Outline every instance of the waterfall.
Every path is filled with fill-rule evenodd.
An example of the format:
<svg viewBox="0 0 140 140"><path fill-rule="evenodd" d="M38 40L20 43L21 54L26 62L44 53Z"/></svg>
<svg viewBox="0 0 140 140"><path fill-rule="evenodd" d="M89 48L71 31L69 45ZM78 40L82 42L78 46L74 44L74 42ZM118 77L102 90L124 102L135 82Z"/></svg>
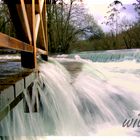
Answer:
<svg viewBox="0 0 140 140"><path fill-rule="evenodd" d="M133 59L139 62L140 62L140 49L133 49L129 50L127 49L125 50L117 50L113 51L115 50L99 51L93 51L92 53L92 51L77 53L81 58L85 59L89 59L95 62L110 62L115 61L113 62L118 62L126 60L133 60ZM71 54L68 56L65 55L65 57L73 58L76 54ZM61 56L62 55L58 56L61 57ZM62 56L64 57L63 54Z"/></svg>
<svg viewBox="0 0 140 140"><path fill-rule="evenodd" d="M76 55L75 58L49 58L49 61L40 63L39 68L39 73L37 78L34 83L33 90L34 96L39 93L40 103L38 103L40 108L38 113L24 113L23 101L18 104L7 117L2 120L0 124L0 130L1 136L9 136L11 140L22 139L20 140L42 139L46 139L45 135L46 136L50 135L59 136L87 136L116 135L114 136L123 135L127 136L132 135L136 136L140 135L138 122L140 122L139 115L140 111L140 90L139 86L140 80L140 63L134 58L131 60L116 61L102 62L92 62L91 60L83 59L80 56ZM134 123L127 127L123 125L126 119L129 120L133 120ZM28 102L28 98L25 90L24 94L26 98L27 102L30 108L30 102Z"/></svg>

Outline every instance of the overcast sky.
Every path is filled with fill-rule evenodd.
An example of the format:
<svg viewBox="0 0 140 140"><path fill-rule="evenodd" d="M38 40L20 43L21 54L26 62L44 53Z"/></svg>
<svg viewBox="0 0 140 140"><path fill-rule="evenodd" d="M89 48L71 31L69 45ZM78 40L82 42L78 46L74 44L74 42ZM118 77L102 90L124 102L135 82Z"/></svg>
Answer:
<svg viewBox="0 0 140 140"><path fill-rule="evenodd" d="M108 31L108 28L104 25L101 24L104 20L104 15L105 17L107 10L108 12L108 8L107 8L109 4L113 2L115 0L85 0L83 1L85 5L89 10L89 13L93 15L98 22L99 25L101 25L104 30L104 31ZM121 18L124 19L124 18L129 20L134 21L135 19L136 14L134 10L134 6L133 8L132 3L133 3L137 0L120 0L124 5L126 8L126 10L123 10L121 13Z"/></svg>

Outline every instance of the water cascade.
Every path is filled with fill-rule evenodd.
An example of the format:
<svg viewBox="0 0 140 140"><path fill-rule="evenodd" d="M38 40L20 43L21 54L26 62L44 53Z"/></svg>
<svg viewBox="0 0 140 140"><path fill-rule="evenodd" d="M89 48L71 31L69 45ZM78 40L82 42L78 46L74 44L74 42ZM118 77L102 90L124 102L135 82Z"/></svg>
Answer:
<svg viewBox="0 0 140 140"><path fill-rule="evenodd" d="M135 59L136 61L140 62L140 50L138 49L133 49L129 50L128 49L124 50L117 50L113 51L115 50L99 51L92 51L94 52L90 51L84 52L72 54L71 54L68 56L66 57L72 58L77 54L82 58L85 59L89 59L95 62L110 62L115 61L113 62L118 62L126 60L131 60Z"/></svg>
<svg viewBox="0 0 140 140"><path fill-rule="evenodd" d="M136 60L133 54L133 59L129 60L128 59L121 61L95 62L90 61L92 60L83 59L79 56L75 56L75 58L66 58L60 57L55 59L53 58L49 58L49 62L44 62L39 65L39 73L38 77L34 83L34 90L33 88L34 99L39 92L40 104L39 113L24 113L23 101L15 108L13 110L5 119L1 121L0 126L0 130L1 136L8 136L12 139L26 139L47 139L43 136L51 135L62 136L75 136L80 135L84 136L111 135L140 135L139 129L140 117L139 118L140 108L140 90L139 86L140 80L140 63ZM24 93L28 104L30 109L30 103L28 99L26 91ZM126 120L130 120L131 122L129 126L124 125Z"/></svg>

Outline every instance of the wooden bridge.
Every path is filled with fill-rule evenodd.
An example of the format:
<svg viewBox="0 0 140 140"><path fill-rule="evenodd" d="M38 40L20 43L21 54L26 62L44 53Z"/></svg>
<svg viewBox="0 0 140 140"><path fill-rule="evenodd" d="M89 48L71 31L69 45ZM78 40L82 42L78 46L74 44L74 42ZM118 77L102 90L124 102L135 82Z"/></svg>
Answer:
<svg viewBox="0 0 140 140"><path fill-rule="evenodd" d="M13 80L13 78L10 79L9 77L4 78L0 78L0 120L2 120L12 108L14 108L23 98L24 97L23 92L25 89L29 91L31 91L32 85L36 77L37 59L37 53L38 53L42 56L44 60L48 60L48 49L47 28L47 15L46 11L47 5L50 2L46 0L4 0L5 4L7 4L13 24L15 28L16 32L17 38L14 38L2 33L0 33L0 47L3 47L17 50L21 51L21 66L24 68L32 69L27 72L24 71L18 76Z"/></svg>

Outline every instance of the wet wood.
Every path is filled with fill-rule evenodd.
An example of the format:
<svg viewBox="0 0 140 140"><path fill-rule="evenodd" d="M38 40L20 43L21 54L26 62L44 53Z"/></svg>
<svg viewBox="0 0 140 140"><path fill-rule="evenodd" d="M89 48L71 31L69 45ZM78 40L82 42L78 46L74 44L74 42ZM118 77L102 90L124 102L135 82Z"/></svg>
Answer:
<svg viewBox="0 0 140 140"><path fill-rule="evenodd" d="M48 49L47 29L46 14L46 3L49 1L43 0L4 0L7 5L10 12L11 18L15 27L17 38L25 43L19 42L19 41L13 45L10 45L12 41L10 40L9 42L8 38L2 42L1 43L0 45L3 47L12 48L17 50L21 50L21 61L22 67L28 68L32 69L37 67L37 57L36 57L38 49L37 48L37 47L43 49L40 51L39 49L39 53L42 52L44 59L45 57L47 61ZM29 49L29 43L31 47ZM3 42L6 41L5 43ZM38 47L37 45L38 43Z"/></svg>
<svg viewBox="0 0 140 140"><path fill-rule="evenodd" d="M40 54L47 55L48 54L47 51L37 48L37 53Z"/></svg>
<svg viewBox="0 0 140 140"><path fill-rule="evenodd" d="M33 60L34 64L34 68L36 68L37 64L37 60L36 55L37 55L36 42L37 38L36 40L36 32L35 34L36 28L36 23L35 10L35 0L32 0L32 32L33 30L32 34L33 42L34 49L33 53L34 57L33 55L34 61Z"/></svg>
<svg viewBox="0 0 140 140"><path fill-rule="evenodd" d="M32 37L31 33L28 19L25 5L24 0L20 0L21 2L21 7L23 14L24 21L25 25L26 28L25 28L27 32L28 38L31 45L32 43Z"/></svg>
<svg viewBox="0 0 140 140"><path fill-rule="evenodd" d="M40 14L36 14L36 21L35 34L35 40L37 40L38 32L40 24Z"/></svg>
<svg viewBox="0 0 140 140"><path fill-rule="evenodd" d="M29 52L33 53L33 46L19 40L14 38L2 33L0 33L0 47L3 47L17 50L22 51Z"/></svg>
<svg viewBox="0 0 140 140"><path fill-rule="evenodd" d="M45 16L47 16L43 14L44 11L43 10L44 6L43 8L43 3L45 7L44 1L42 0L43 1L38 0L39 2L40 18L41 29L40 27L41 31L42 34L41 35L43 40L44 48L47 52L46 36L45 36L46 34L45 31L46 33L45 26L47 26L47 24L45 20L46 19ZM44 21L43 23L43 19L44 17ZM41 2L42 2L42 3L41 4Z"/></svg>

